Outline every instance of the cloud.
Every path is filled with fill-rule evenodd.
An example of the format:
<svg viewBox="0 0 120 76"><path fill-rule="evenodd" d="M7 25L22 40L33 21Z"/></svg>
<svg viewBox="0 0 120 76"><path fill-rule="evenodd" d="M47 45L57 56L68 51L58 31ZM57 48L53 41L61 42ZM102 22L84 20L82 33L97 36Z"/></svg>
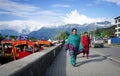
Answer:
<svg viewBox="0 0 120 76"><path fill-rule="evenodd" d="M57 7L55 8L59 7L68 8L71 6L69 5L59 4L56 4L52 5L52 7Z"/></svg>
<svg viewBox="0 0 120 76"><path fill-rule="evenodd" d="M44 11L39 11L33 14L34 15L30 17L30 19L40 21L40 22L50 24L57 23L59 23L57 24L62 23L62 19L61 21L62 17L61 18L62 14L61 13L48 10L42 10Z"/></svg>
<svg viewBox="0 0 120 76"><path fill-rule="evenodd" d="M91 18L85 15L81 14L76 10L73 10L73 12L72 10L70 14L66 14L66 18L65 16L63 21L67 24L82 24L80 25L87 24L97 22L103 21L105 19L101 18Z"/></svg>
<svg viewBox="0 0 120 76"><path fill-rule="evenodd" d="M60 22L59 20L62 18L60 18L61 14L60 13L52 11L53 10L40 10L40 8L27 4L22 4L15 2L14 2L10 0L0 0L0 15L4 15L3 14L12 16L16 16L20 17L24 19L25 18L26 19L30 19L36 21L36 20L41 22L42 23L51 23L49 24L53 23Z"/></svg>
<svg viewBox="0 0 120 76"><path fill-rule="evenodd" d="M104 0L93 0L85 6L89 7L93 7L92 6L96 7L96 6L104 4L103 1Z"/></svg>
<svg viewBox="0 0 120 76"><path fill-rule="evenodd" d="M12 29L18 31L20 33L21 33L23 29L29 29L30 32L33 31L37 30L44 26L44 27L48 27L57 26L63 24L71 24L73 23L78 24L82 24L80 25L84 24L91 23L98 21L100 21L103 19L96 18L94 19L82 14L78 14L80 13L76 10L72 11L70 14L66 14L65 18L64 16L63 18L64 14L63 13L55 12L51 10L40 10L40 8L30 5L26 4L22 4L14 2L10 0L0 0L0 9L2 9L2 11L0 11L0 14L7 14L15 16L24 17L26 17L30 20L20 20L4 21L0 21L0 30L3 29ZM63 7L67 8L71 6L68 5L58 4L52 6L55 7Z"/></svg>
<svg viewBox="0 0 120 76"><path fill-rule="evenodd" d="M17 16L22 17L26 17L31 15L31 13L35 13L35 12L39 10L37 9L41 9L40 8L30 5L26 4L22 4L18 3L8 0L0 0L0 9L4 10L6 12L0 12L2 14L8 14Z"/></svg>
<svg viewBox="0 0 120 76"><path fill-rule="evenodd" d="M63 17L61 14L58 14L54 12L50 11L46 11L36 12L37 13L35 14L39 14L42 15L40 19L39 20L39 16L37 15L37 17L36 16L34 20L34 18L31 20L20 20L4 21L0 21L0 30L3 29L10 29L18 31L19 33L23 32L21 31L25 29L29 30L29 32L35 31L38 30L43 27L53 27L60 26L62 24L82 24L80 25L87 24L97 22L103 21L105 19L99 18L91 18L85 15L81 14L76 10L72 10L70 14L65 14L67 15ZM38 21L36 18L38 17ZM46 16L44 15L45 13L46 15Z"/></svg>
<svg viewBox="0 0 120 76"><path fill-rule="evenodd" d="M37 22L39 21L28 20L24 21L20 20L15 20L13 21L0 21L0 31L2 29L9 29L18 31L20 33L23 31L21 30L28 29L29 29L30 32L33 31L37 30L46 25L48 24ZM7 27L8 28L6 28L6 27Z"/></svg>
<svg viewBox="0 0 120 76"><path fill-rule="evenodd" d="M15 20L7 21L0 21L0 30L3 29L10 29L18 31L20 33L23 31L21 30L28 29L29 29L30 32L33 31L37 30L44 26L45 27L58 26L59 23L61 23L61 14L50 10L39 10L40 8L30 5L17 3L9 0L0 0L0 15L5 14L5 15L9 15L18 16L23 18L23 20L16 20L16 18L13 19ZM24 20L24 17L27 17L28 20Z"/></svg>
<svg viewBox="0 0 120 76"><path fill-rule="evenodd" d="M103 0L105 1L113 3L117 3L115 4L120 5L120 0Z"/></svg>
<svg viewBox="0 0 120 76"><path fill-rule="evenodd" d="M29 33L33 31L36 31L43 27L47 27L51 28L52 27L56 27L60 25L57 23L50 23L52 24L47 23L43 23L39 21L31 20L14 20L12 21L0 21L0 30L4 30L7 29L11 30L15 30L20 33L22 33L22 30L26 30L24 29L29 30L28 34Z"/></svg>

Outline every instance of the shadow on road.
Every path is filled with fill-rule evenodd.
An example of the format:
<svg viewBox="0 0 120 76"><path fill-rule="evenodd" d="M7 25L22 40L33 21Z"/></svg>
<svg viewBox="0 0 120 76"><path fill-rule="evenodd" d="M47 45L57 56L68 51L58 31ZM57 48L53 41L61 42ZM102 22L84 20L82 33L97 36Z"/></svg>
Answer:
<svg viewBox="0 0 120 76"><path fill-rule="evenodd" d="M96 55L89 55L90 58L99 57L102 55L94 54Z"/></svg>
<svg viewBox="0 0 120 76"><path fill-rule="evenodd" d="M89 55L90 58L96 57L100 57L102 55L95 54L97 55ZM77 58L83 58L85 57L80 56L77 56Z"/></svg>
<svg viewBox="0 0 120 76"><path fill-rule="evenodd" d="M110 46L106 46L102 47L93 47L96 48L102 48L100 49L105 48L110 48Z"/></svg>
<svg viewBox="0 0 120 76"><path fill-rule="evenodd" d="M86 60L84 61L78 62L76 63L76 67L84 65L84 64L91 63L91 62L100 62L107 59L108 56L109 57L110 55L102 56L97 54L96 55L91 55L89 56L89 59ZM92 59L93 57L94 59ZM79 57L80 58L80 57ZM90 59L91 58L91 59Z"/></svg>

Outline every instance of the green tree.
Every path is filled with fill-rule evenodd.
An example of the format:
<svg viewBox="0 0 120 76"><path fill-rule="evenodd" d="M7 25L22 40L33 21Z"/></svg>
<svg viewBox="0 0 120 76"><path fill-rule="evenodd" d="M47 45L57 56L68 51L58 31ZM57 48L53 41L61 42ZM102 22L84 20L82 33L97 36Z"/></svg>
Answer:
<svg viewBox="0 0 120 76"><path fill-rule="evenodd" d="M0 34L0 38L3 38L2 34Z"/></svg>
<svg viewBox="0 0 120 76"><path fill-rule="evenodd" d="M93 35L95 34L95 36L100 36L105 37L105 36L109 37L113 37L115 33L115 26L110 26L112 27L104 28L100 28L94 31L91 31L90 34Z"/></svg>
<svg viewBox="0 0 120 76"><path fill-rule="evenodd" d="M100 36L101 32L100 28L99 30L98 28L95 32L96 37L97 36Z"/></svg>
<svg viewBox="0 0 120 76"><path fill-rule="evenodd" d="M38 40L34 37L30 37L29 40Z"/></svg>
<svg viewBox="0 0 120 76"><path fill-rule="evenodd" d="M66 31L62 31L61 33L60 31L60 35L56 38L59 39L67 39L69 35L70 34Z"/></svg>
<svg viewBox="0 0 120 76"><path fill-rule="evenodd" d="M19 37L17 36L10 36L11 39L15 39L15 40Z"/></svg>
<svg viewBox="0 0 120 76"><path fill-rule="evenodd" d="M0 36L0 42L4 39L1 33Z"/></svg>

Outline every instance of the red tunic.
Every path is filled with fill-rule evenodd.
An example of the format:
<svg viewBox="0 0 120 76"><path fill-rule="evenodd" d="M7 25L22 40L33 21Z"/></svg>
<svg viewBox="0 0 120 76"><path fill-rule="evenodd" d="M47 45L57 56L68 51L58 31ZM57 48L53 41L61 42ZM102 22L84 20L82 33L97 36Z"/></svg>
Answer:
<svg viewBox="0 0 120 76"><path fill-rule="evenodd" d="M84 48L84 51L89 51L90 39L88 36L82 36L82 44Z"/></svg>

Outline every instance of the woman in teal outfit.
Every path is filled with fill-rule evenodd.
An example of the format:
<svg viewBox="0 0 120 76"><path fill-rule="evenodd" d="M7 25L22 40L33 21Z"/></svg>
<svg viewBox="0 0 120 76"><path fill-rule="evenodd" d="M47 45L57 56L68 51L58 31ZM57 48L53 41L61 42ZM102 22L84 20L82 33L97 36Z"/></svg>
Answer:
<svg viewBox="0 0 120 76"><path fill-rule="evenodd" d="M77 29L75 28L72 29L72 33L71 36L70 34L66 43L66 47L65 50L69 50L70 57L71 63L74 67L76 63L76 57L79 52L83 49L83 47L81 43L81 39L79 35L77 35Z"/></svg>

